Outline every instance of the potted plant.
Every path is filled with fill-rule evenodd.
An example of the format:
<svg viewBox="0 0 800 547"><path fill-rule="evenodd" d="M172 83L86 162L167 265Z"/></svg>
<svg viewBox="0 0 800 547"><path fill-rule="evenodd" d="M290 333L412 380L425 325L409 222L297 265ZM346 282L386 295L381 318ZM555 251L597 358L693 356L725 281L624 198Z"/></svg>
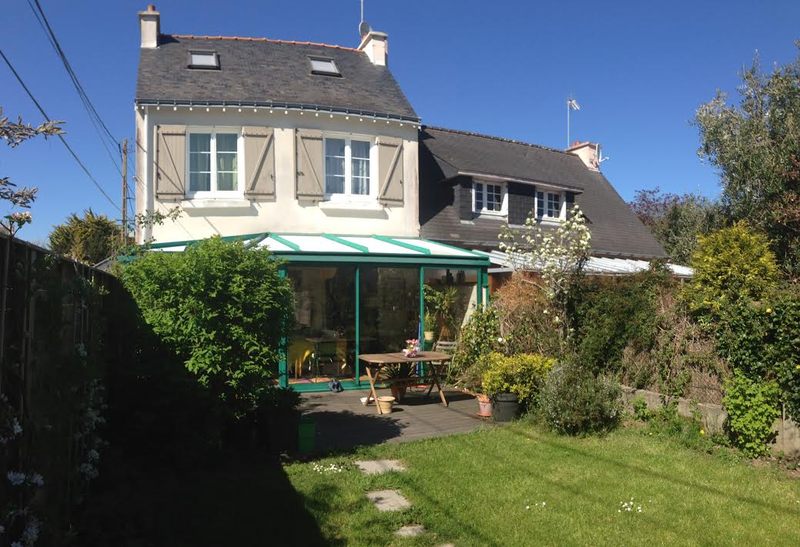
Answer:
<svg viewBox="0 0 800 547"><path fill-rule="evenodd" d="M430 349L433 347L435 322L436 322L435 316L429 311L426 311L424 317L424 325L425 329L423 333L424 337L424 349Z"/></svg>
<svg viewBox="0 0 800 547"><path fill-rule="evenodd" d="M519 354L507 356L493 351L487 358L488 366L482 374L482 386L485 394L493 400L493 419L498 422L505 422L510 421L518 415L521 409L529 409L533 407L538 399L538 395L547 374L554 364L553 359L536 354Z"/></svg>
<svg viewBox="0 0 800 547"><path fill-rule="evenodd" d="M460 373L457 379L457 385L463 389L463 391L475 397L478 404L478 416L487 418L492 416L492 400L483 390L482 380L486 367L486 361L482 359L475 362Z"/></svg>
<svg viewBox="0 0 800 547"><path fill-rule="evenodd" d="M411 381L415 366L415 363L402 363L387 367L384 376L389 381L389 385L392 395L397 402L401 402L406 393L408 385Z"/></svg>

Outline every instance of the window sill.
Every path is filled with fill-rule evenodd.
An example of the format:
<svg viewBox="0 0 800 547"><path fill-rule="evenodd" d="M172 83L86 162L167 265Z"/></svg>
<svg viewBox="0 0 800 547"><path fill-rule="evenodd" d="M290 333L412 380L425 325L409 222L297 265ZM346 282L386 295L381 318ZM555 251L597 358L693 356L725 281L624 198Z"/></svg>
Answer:
<svg viewBox="0 0 800 547"><path fill-rule="evenodd" d="M229 212L239 210L249 210L252 205L249 200L241 198L196 198L194 199L188 199L181 201L180 206L187 215L198 214L206 214L215 210L222 210Z"/></svg>
<svg viewBox="0 0 800 547"><path fill-rule="evenodd" d="M386 218L386 213L385 209L381 204L376 201L324 201L319 203L319 207L326 215L335 216L367 217L372 218Z"/></svg>

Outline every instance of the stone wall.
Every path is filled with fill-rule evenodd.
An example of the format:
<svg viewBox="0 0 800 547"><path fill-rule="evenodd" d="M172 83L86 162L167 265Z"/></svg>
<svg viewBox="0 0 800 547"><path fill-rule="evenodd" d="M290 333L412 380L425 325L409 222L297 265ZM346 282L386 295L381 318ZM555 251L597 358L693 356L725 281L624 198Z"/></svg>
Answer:
<svg viewBox="0 0 800 547"><path fill-rule="evenodd" d="M669 398L677 401L679 414L690 418L695 409L699 413L704 429L710 434L723 432L728 415L721 405L701 403L695 403L685 398ZM772 447L773 455L781 453L790 457L800 456L800 428L789 417L777 419L773 428L777 433L777 437ZM666 398L660 393L623 386L623 397L626 407L630 408L631 401L638 397L643 399L652 411L662 407Z"/></svg>

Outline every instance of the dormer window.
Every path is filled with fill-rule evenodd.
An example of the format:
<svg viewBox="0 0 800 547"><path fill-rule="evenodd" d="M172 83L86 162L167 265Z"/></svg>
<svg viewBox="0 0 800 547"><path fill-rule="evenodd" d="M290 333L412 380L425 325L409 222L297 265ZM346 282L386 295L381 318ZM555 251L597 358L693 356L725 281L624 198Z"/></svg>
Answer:
<svg viewBox="0 0 800 547"><path fill-rule="evenodd" d="M478 214L499 215L507 215L507 198L506 185L502 183L495 183L473 182L473 212Z"/></svg>
<svg viewBox="0 0 800 547"><path fill-rule="evenodd" d="M189 52L189 63L188 67L192 69L219 69L219 55L214 51L201 51L195 50Z"/></svg>
<svg viewBox="0 0 800 547"><path fill-rule="evenodd" d="M556 220L564 218L564 210L565 201L562 197L562 193L558 192L554 192L536 191L536 219L540 219Z"/></svg>
<svg viewBox="0 0 800 547"><path fill-rule="evenodd" d="M333 59L318 57L308 57L311 65L311 74L322 75L341 77L341 74Z"/></svg>

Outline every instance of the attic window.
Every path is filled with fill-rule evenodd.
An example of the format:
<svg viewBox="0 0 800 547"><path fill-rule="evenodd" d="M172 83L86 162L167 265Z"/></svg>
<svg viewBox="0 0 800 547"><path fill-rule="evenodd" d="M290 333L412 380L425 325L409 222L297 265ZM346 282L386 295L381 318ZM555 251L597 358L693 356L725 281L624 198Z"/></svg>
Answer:
<svg viewBox="0 0 800 547"><path fill-rule="evenodd" d="M339 72L338 68L333 60L328 58L314 57L308 57L311 64L311 70L312 74L332 76L336 76L341 77L341 73Z"/></svg>
<svg viewBox="0 0 800 547"><path fill-rule="evenodd" d="M214 51L195 51L189 51L189 68L212 69L219 69L219 55Z"/></svg>

